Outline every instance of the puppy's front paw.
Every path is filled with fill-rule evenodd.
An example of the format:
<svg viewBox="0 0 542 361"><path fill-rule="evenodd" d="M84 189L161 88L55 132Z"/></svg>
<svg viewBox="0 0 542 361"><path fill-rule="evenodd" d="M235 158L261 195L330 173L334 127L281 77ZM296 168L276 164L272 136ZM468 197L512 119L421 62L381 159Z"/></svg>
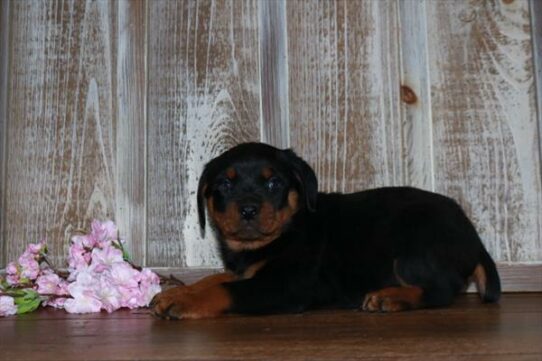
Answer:
<svg viewBox="0 0 542 361"><path fill-rule="evenodd" d="M191 295L188 287L184 286L178 286L159 293L154 297L150 304L152 312L155 316L166 319L178 319L183 318L183 310L190 301Z"/></svg>
<svg viewBox="0 0 542 361"><path fill-rule="evenodd" d="M365 297L361 307L364 311L373 312L396 312L411 309L416 309L422 306L421 300L423 291L418 287L389 287L391 288L386 288L373 292L368 293Z"/></svg>
<svg viewBox="0 0 542 361"><path fill-rule="evenodd" d="M189 287L184 286L172 288L157 294L152 301L150 305L153 314L158 317L166 319L193 319L215 317L223 313L229 309L231 305L231 299L228 292L220 285L216 285L202 290L192 289Z"/></svg>
<svg viewBox="0 0 542 361"><path fill-rule="evenodd" d="M362 310L370 312L395 312L403 310L406 308L403 303L386 296L381 295L377 292L373 292L366 295L362 305Z"/></svg>

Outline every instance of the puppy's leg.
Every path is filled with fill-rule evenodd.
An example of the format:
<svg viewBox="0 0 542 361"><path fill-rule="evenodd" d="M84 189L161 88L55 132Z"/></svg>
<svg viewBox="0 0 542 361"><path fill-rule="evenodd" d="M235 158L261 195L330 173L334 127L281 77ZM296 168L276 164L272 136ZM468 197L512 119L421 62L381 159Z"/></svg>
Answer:
<svg viewBox="0 0 542 361"><path fill-rule="evenodd" d="M192 290L188 287L179 287L166 291L159 295L152 307L155 315L168 319L190 319L216 317L227 312L246 314L265 314L281 312L299 312L304 310L310 297L306 287L294 279L246 279L218 284L205 288Z"/></svg>
<svg viewBox="0 0 542 361"><path fill-rule="evenodd" d="M423 291L422 287L412 286L406 287L392 287L384 288L380 290L368 293L365 297L361 307L364 311L375 312L394 312L420 308L423 304Z"/></svg>
<svg viewBox="0 0 542 361"><path fill-rule="evenodd" d="M166 318L194 318L213 317L219 315L229 308L230 302L229 296L222 286L225 283L234 281L238 278L233 274L228 272L208 276L197 282L191 285L175 287L162 292L156 295L150 305L154 314L159 317Z"/></svg>

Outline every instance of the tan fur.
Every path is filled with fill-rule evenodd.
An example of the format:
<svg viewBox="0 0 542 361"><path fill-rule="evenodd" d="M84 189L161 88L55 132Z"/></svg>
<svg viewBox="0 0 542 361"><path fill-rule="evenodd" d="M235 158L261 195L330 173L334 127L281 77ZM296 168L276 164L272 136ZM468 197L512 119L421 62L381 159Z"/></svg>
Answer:
<svg viewBox="0 0 542 361"><path fill-rule="evenodd" d="M472 276L471 277L474 281L476 285L478 293L482 299L485 296L487 279L485 270L481 264L477 264L474 271Z"/></svg>
<svg viewBox="0 0 542 361"><path fill-rule="evenodd" d="M384 312L396 312L411 309L422 308L422 302L423 290L419 287L390 287L369 293L366 295L361 308L366 311L373 312L377 311Z"/></svg>
<svg viewBox="0 0 542 361"><path fill-rule="evenodd" d="M243 274L243 278L245 279L249 279L253 277L262 267L264 267L267 261L266 260L262 260L251 265L247 268Z"/></svg>
<svg viewBox="0 0 542 361"><path fill-rule="evenodd" d="M269 167L263 167L261 175L262 173L263 178L268 179L273 175L273 170Z"/></svg>

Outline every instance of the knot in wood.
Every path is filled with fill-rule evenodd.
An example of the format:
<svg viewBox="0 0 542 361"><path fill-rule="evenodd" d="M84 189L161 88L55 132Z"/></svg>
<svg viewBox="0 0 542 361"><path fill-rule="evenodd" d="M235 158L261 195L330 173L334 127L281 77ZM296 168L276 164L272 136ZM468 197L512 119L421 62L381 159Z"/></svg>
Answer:
<svg viewBox="0 0 542 361"><path fill-rule="evenodd" d="M408 104L413 104L417 102L417 97L414 91L409 87L405 85L401 85L401 100Z"/></svg>

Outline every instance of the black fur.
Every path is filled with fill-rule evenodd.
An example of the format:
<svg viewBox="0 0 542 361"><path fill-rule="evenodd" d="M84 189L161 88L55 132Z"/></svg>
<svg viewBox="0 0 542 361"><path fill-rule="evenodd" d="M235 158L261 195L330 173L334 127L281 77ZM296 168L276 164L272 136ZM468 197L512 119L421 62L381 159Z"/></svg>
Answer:
<svg viewBox="0 0 542 361"><path fill-rule="evenodd" d="M215 226L225 267L240 276L239 280L224 284L232 299L231 312L250 314L293 312L322 307L359 308L367 292L403 284L419 287L423 290L422 307L436 307L449 305L457 294L463 290L477 265L481 264L487 276L483 300L493 302L498 300L500 293L500 281L493 261L485 249L475 229L459 205L453 200L445 196L409 187L393 187L374 189L351 194L318 193L316 176L310 166L290 150L281 150L259 143L248 143L239 145L213 160L205 167L198 191L198 205L201 227L205 227L205 199L212 197L217 212L224 212L230 201L240 204L249 200L260 205L264 202L270 202L277 211L287 206L288 192L295 190L299 195L298 209L277 238L265 246L252 250L235 251L230 248L222 231ZM269 184L260 175L260 170L266 166L271 166L282 187L269 192ZM265 260L265 265L251 278L243 279L242 275L250 266ZM233 184L223 185L224 172L232 166L237 172Z"/></svg>

